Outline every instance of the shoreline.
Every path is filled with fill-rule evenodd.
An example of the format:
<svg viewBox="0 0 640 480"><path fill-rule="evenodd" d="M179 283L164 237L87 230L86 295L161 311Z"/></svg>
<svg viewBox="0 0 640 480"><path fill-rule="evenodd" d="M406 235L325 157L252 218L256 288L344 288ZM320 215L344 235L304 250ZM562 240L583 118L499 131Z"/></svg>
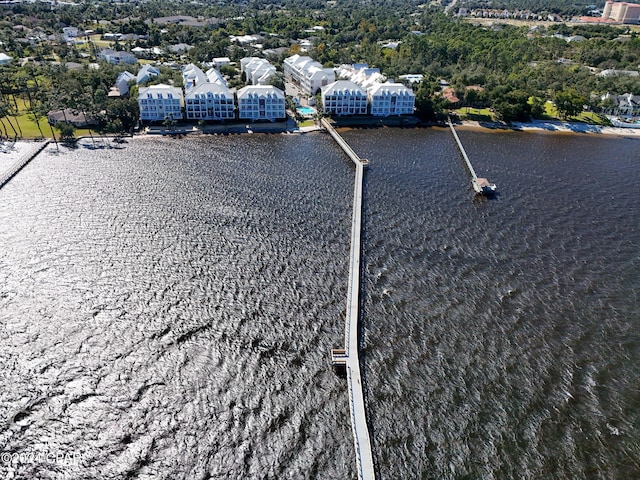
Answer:
<svg viewBox="0 0 640 480"><path fill-rule="evenodd" d="M592 125L576 122L534 120L531 122L514 122L511 124L505 124L493 122L461 121L453 125L462 128L495 131L507 131L558 134L580 134L631 137L640 138L640 129Z"/></svg>
<svg viewBox="0 0 640 480"><path fill-rule="evenodd" d="M555 134L598 135L640 139L640 128L629 128L592 125L576 122L570 122L535 120L531 122L515 122L508 124L497 122L483 122L467 120L459 120L453 124L459 129L484 131L488 133L501 131ZM226 135L269 134L302 134L323 131L322 127L318 125L299 127L291 122L282 123L248 124L244 123L223 125L213 125L202 128L181 126L168 131L157 126L123 138L126 142L138 138L149 138L157 136ZM348 128L447 128L447 124L442 122L421 122L416 117L387 119L369 118L343 118L330 119L337 129ZM7 163L20 158L25 151L40 143L52 139L46 138L24 139L0 142L0 173ZM95 137L102 143L106 139L113 140L112 136ZM77 137L78 143L90 137Z"/></svg>

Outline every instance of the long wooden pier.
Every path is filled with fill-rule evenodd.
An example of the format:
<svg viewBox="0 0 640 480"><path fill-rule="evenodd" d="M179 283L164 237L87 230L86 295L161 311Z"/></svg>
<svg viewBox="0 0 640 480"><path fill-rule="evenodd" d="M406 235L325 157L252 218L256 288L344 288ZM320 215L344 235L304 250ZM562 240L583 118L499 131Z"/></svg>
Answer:
<svg viewBox="0 0 640 480"><path fill-rule="evenodd" d="M356 168L354 186L354 192L349 271L347 305L345 327L345 344L344 349L332 349L332 364L337 367L345 369L348 384L350 411L356 457L358 480L375 480L375 474L370 437L367 423L363 389L358 352L358 338L361 242L363 189L364 169L368 161L359 157L326 119L322 119L322 124L354 163Z"/></svg>
<svg viewBox="0 0 640 480"><path fill-rule="evenodd" d="M481 178L477 177L476 173L458 135L454 127L450 117L448 117L448 123L467 167L471 175L471 183L475 192L479 194L491 194L495 192L496 188L495 184L491 184L486 178Z"/></svg>
<svg viewBox="0 0 640 480"><path fill-rule="evenodd" d="M4 173L0 177L0 189L7 183L23 168L49 144L50 140L46 140L36 144L34 143L35 146L26 153L17 161Z"/></svg>

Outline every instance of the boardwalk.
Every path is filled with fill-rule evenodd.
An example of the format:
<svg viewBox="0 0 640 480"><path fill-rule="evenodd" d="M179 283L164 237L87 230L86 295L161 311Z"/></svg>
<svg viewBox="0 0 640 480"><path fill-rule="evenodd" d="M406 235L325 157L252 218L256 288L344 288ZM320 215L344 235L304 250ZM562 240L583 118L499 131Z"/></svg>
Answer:
<svg viewBox="0 0 640 480"><path fill-rule="evenodd" d="M494 193L496 189L495 184L491 184L486 178L478 178L469 158L453 125L450 117L449 116L448 121L449 126L468 169L471 175L471 181L473 189L476 193L488 195Z"/></svg>
<svg viewBox="0 0 640 480"><path fill-rule="evenodd" d="M50 140L45 141L40 143L34 143L32 148L31 148L25 153L5 172L0 175L0 189L23 168L49 144Z"/></svg>
<svg viewBox="0 0 640 480"><path fill-rule="evenodd" d="M359 157L333 128L327 120L323 118L322 123L332 136L354 163L356 168L354 190L348 288L347 305L345 327L345 349L334 350L332 357L333 365L339 365L346 368L349 397L351 421L353 430L358 476L358 480L375 480L375 474L371 444L367 422L358 351L359 296L360 286L360 268L362 212L364 169L368 162Z"/></svg>

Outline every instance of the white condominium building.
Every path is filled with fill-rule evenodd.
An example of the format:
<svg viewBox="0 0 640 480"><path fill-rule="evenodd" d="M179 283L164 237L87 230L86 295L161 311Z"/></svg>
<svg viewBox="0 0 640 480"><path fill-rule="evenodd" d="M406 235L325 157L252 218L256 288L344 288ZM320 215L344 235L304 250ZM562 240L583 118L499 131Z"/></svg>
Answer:
<svg viewBox="0 0 640 480"><path fill-rule="evenodd" d="M367 114L367 102L368 104L367 93L360 86L349 80L338 80L322 88L321 93L322 97L323 113L336 116L347 115L359 115Z"/></svg>
<svg viewBox="0 0 640 480"><path fill-rule="evenodd" d="M185 111L187 120L229 120L235 118L235 107L233 94L227 86L226 82L218 70L211 68L205 74L200 68L193 64L189 64L183 68L183 79L185 87Z"/></svg>
<svg viewBox="0 0 640 480"><path fill-rule="evenodd" d="M368 95L371 106L371 115L376 116L407 115L414 113L415 101L415 94L409 89L402 84L396 83L378 83L368 88Z"/></svg>
<svg viewBox="0 0 640 480"><path fill-rule="evenodd" d="M358 64L343 64L336 69L336 74L341 78L350 80L364 88L365 90L377 83L382 83L386 81L386 77L382 74L378 68L369 67L367 64L362 63Z"/></svg>
<svg viewBox="0 0 640 480"><path fill-rule="evenodd" d="M140 119L144 121L162 121L166 119L171 119L178 120L183 118L182 112L183 96L181 88L174 87L169 85L160 84L147 87L140 88L138 97L138 101L140 113Z"/></svg>
<svg viewBox="0 0 640 480"><path fill-rule="evenodd" d="M285 103L285 96L283 91L275 87L268 85L257 85L255 86L247 86L237 91L237 95L239 118L252 121L259 120L266 120L273 121L286 118Z"/></svg>
<svg viewBox="0 0 640 480"><path fill-rule="evenodd" d="M190 89L185 95L185 105L186 119L191 120L230 120L235 118L235 107L233 94L228 87L214 83L206 82L198 85Z"/></svg>
<svg viewBox="0 0 640 480"><path fill-rule="evenodd" d="M184 87L186 92L195 87L199 85L208 81L207 77L201 69L192 63L183 67L182 72Z"/></svg>
<svg viewBox="0 0 640 480"><path fill-rule="evenodd" d="M268 85L271 78L276 72L276 67L270 64L268 60L256 57L246 57L240 60L241 66L241 72L245 73L247 82L253 85Z"/></svg>
<svg viewBox="0 0 640 480"><path fill-rule="evenodd" d="M284 60L283 66L285 78L297 84L304 93L310 95L315 95L323 87L335 81L335 73L333 69L329 68L323 68L319 62L313 61L310 57L302 56L296 54Z"/></svg>

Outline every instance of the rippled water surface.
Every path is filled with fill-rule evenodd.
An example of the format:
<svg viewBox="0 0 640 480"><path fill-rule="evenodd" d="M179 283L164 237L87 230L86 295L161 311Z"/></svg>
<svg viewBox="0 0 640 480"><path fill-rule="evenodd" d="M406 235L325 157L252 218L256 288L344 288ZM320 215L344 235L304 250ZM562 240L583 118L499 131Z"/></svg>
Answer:
<svg viewBox="0 0 640 480"><path fill-rule="evenodd" d="M640 142L631 140L543 134L459 132L478 174L497 183L500 193L493 201L472 201L468 178L449 131L425 131L350 131L344 135L363 156L376 159L368 173L365 271L365 369L375 447L381 478L521 479L640 478L640 334L640 200L637 187L640 181Z"/></svg>
<svg viewBox="0 0 640 480"><path fill-rule="evenodd" d="M328 351L343 342L353 169L327 135L312 134L300 136L266 135L175 139L137 138L122 149L81 149L56 155L47 149L0 191L0 385L0 471L2 478L351 479L356 473L345 383L329 369ZM467 174L449 131L438 129L382 129L344 131L355 150L372 161L365 183L362 357L375 458L380 479L640 479L640 250L640 141L587 136L459 131L478 173L497 183L500 194L492 200L473 200Z"/></svg>
<svg viewBox="0 0 640 480"><path fill-rule="evenodd" d="M342 340L349 238L352 180L349 165L325 136L237 136L179 140L153 138L131 142L122 150L81 150L56 156L48 153L36 159L0 192L2 233L0 273L3 342L0 357L3 364L0 445L5 452L67 452L79 456L81 465L14 462L17 478L55 478L66 472L73 478L349 478L355 471L345 388L328 366L329 350Z"/></svg>

